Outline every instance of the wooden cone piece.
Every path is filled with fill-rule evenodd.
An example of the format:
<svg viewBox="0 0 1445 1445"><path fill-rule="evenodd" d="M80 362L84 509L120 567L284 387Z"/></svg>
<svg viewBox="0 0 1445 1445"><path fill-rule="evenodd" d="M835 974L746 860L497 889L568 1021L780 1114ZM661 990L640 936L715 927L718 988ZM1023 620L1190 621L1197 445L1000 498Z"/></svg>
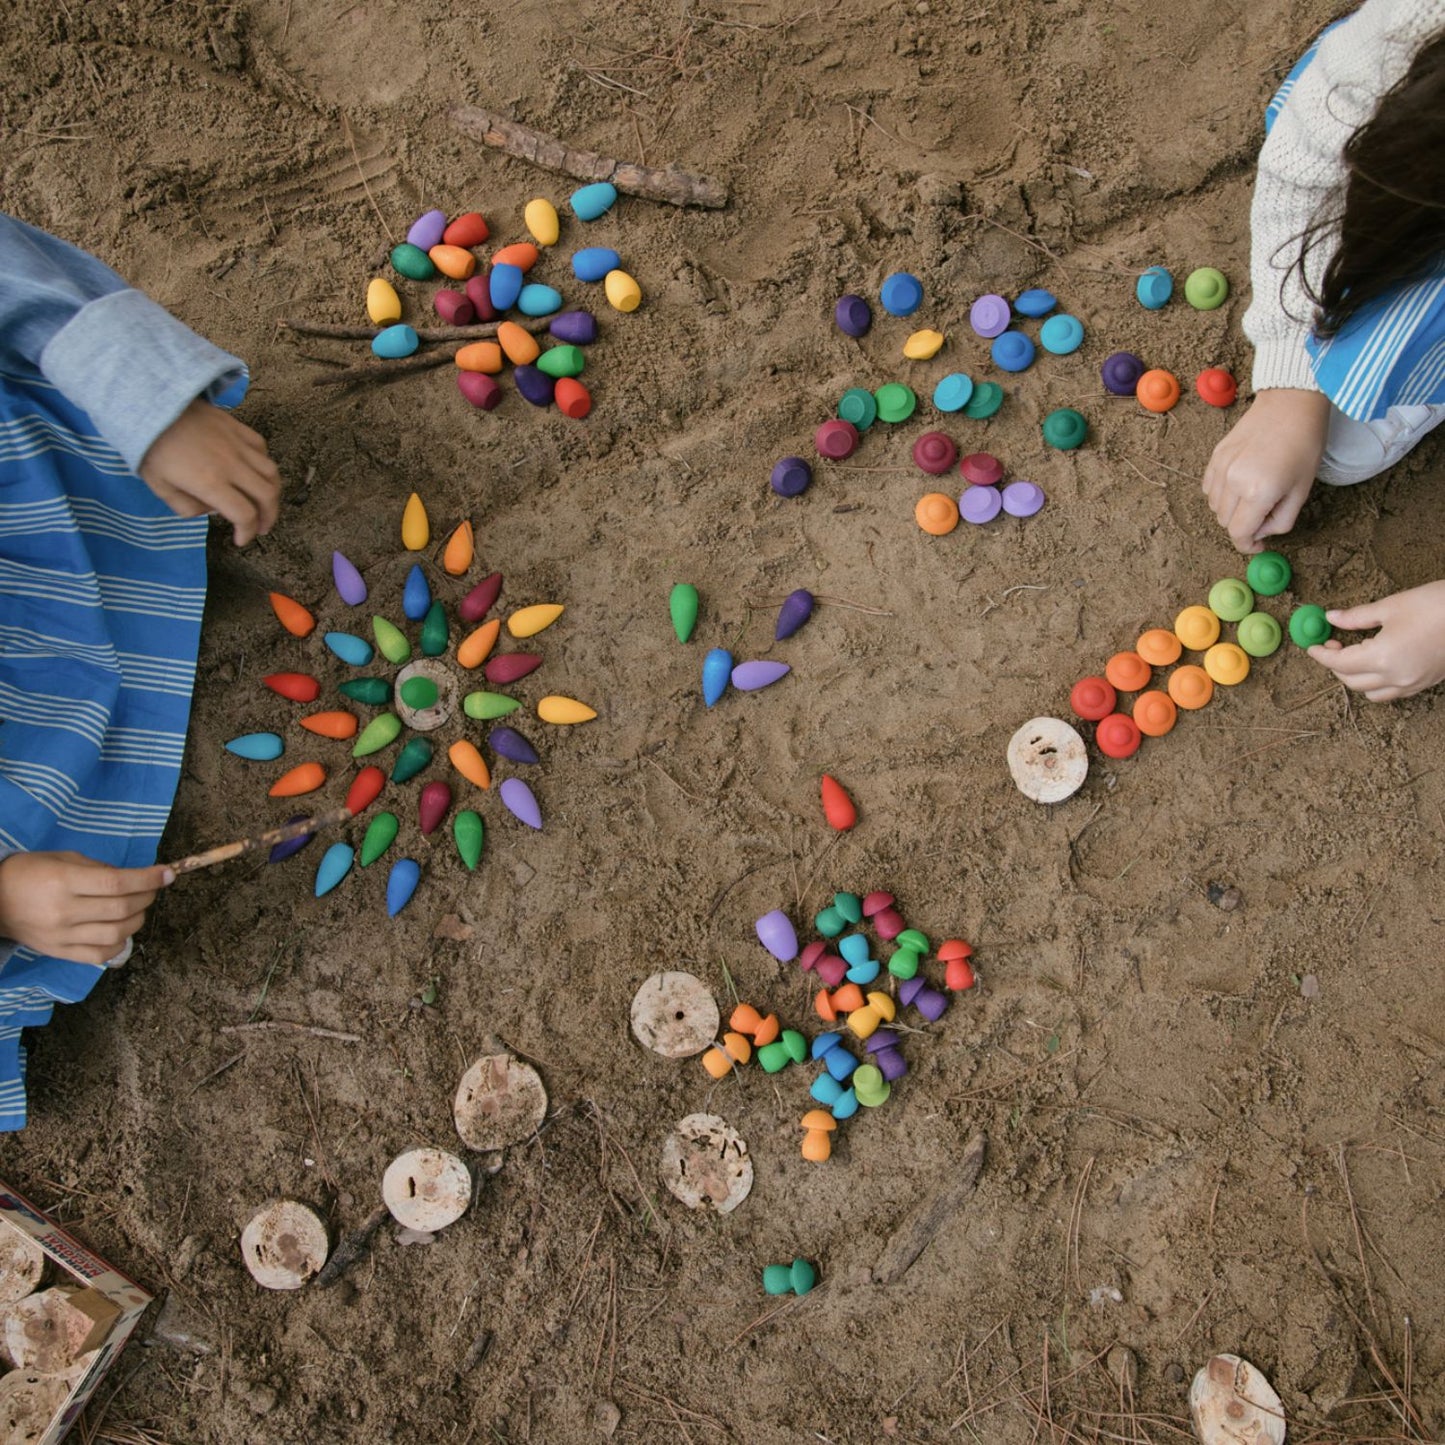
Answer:
<svg viewBox="0 0 1445 1445"><path fill-rule="evenodd" d="M12 1303L30 1294L40 1286L46 1258L44 1251L28 1236L6 1224L0 1228L0 1305Z"/></svg>
<svg viewBox="0 0 1445 1445"><path fill-rule="evenodd" d="M315 1212L306 1205L294 1200L280 1199L269 1203L251 1219L242 1232L241 1249L246 1267L258 1284L272 1290L297 1290L322 1269L329 1251L329 1241L324 1224Z"/></svg>
<svg viewBox="0 0 1445 1445"><path fill-rule="evenodd" d="M74 1379L64 1374L47 1374L18 1368L0 1378L0 1440L7 1445L36 1445L46 1436L53 1418L61 1409L74 1386Z"/></svg>
<svg viewBox="0 0 1445 1445"><path fill-rule="evenodd" d="M1234 1354L1217 1354L1194 1377L1189 1394L1190 1412L1195 1434L1202 1445L1284 1445L1286 1426L1282 1401L1263 1375L1253 1366Z"/></svg>
<svg viewBox="0 0 1445 1445"><path fill-rule="evenodd" d="M388 1167L382 1181L383 1200L395 1220L405 1228L422 1233L434 1233L456 1221L466 1210L471 1200L472 1180L466 1165L454 1155L436 1148L422 1147L399 1155Z"/></svg>
<svg viewBox="0 0 1445 1445"><path fill-rule="evenodd" d="M96 1290L54 1287L12 1303L0 1313L0 1343L6 1361L23 1370L46 1375L69 1370L83 1354L100 1344L119 1313L119 1309Z"/></svg>
<svg viewBox="0 0 1445 1445"><path fill-rule="evenodd" d="M697 1113L684 1117L664 1141L660 1163L661 1179L672 1194L692 1209L711 1207L721 1214L731 1213L748 1195L753 1184L753 1168L746 1143L726 1121L716 1115Z"/></svg>
<svg viewBox="0 0 1445 1445"><path fill-rule="evenodd" d="M695 976L680 970L653 974L638 989L631 1006L631 1022L634 1035L646 1047L669 1059L689 1057L702 1052L717 1038L720 1022L719 1011L709 989Z"/></svg>
<svg viewBox="0 0 1445 1445"><path fill-rule="evenodd" d="M548 1104L545 1088L536 1070L506 1053L481 1057L463 1074L454 1101L454 1119L459 1136L469 1148L480 1151L495 1151L533 1136L545 1118Z"/></svg>
<svg viewBox="0 0 1445 1445"><path fill-rule="evenodd" d="M1063 801L1079 789L1087 777L1088 761L1084 740L1075 729L1061 719L1037 716L1018 729L1008 744L1007 759L1010 771L1019 790L1036 802L1051 804Z"/></svg>

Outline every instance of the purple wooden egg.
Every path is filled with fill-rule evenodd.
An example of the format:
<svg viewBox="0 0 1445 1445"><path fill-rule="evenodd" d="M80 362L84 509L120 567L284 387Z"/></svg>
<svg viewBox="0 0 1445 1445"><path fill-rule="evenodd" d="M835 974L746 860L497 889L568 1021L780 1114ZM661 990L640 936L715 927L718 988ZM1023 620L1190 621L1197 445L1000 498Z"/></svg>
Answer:
<svg viewBox="0 0 1445 1445"><path fill-rule="evenodd" d="M415 221L407 232L407 242L426 252L442 242L442 237L447 225L447 219L445 213L437 208L426 212Z"/></svg>
<svg viewBox="0 0 1445 1445"><path fill-rule="evenodd" d="M554 398L555 382L553 378L529 363L514 367L513 378L518 390L527 401L538 407L545 407L551 404Z"/></svg>
<svg viewBox="0 0 1445 1445"><path fill-rule="evenodd" d="M774 910L757 919L755 926L758 938L771 954L780 962L788 962L798 956L798 946L796 932L792 923L781 910Z"/></svg>
<svg viewBox="0 0 1445 1445"><path fill-rule="evenodd" d="M465 623L472 624L479 622L496 601L502 587L502 574L494 572L470 590L458 605L458 614Z"/></svg>
<svg viewBox="0 0 1445 1445"><path fill-rule="evenodd" d="M841 957L835 954L826 954L815 963L815 969L821 981L829 988L838 988L845 978L848 965Z"/></svg>
<svg viewBox="0 0 1445 1445"><path fill-rule="evenodd" d="M518 731L506 726L498 726L491 729L488 736L488 743L496 753L514 762L524 764L537 764L540 760L534 748Z"/></svg>
<svg viewBox="0 0 1445 1445"><path fill-rule="evenodd" d="M475 407L489 411L496 408L502 398L502 390L492 376L483 373L458 370L457 377L458 388L465 399Z"/></svg>
<svg viewBox="0 0 1445 1445"><path fill-rule="evenodd" d="M521 822L534 829L542 829L542 818L540 808L534 795L526 783L516 778L508 778L502 781L499 791L502 802Z"/></svg>
<svg viewBox="0 0 1445 1445"><path fill-rule="evenodd" d="M489 682L500 685L507 685L529 674L542 664L541 655L528 653L509 653L490 657L484 665L484 674Z"/></svg>
<svg viewBox="0 0 1445 1445"><path fill-rule="evenodd" d="M355 606L366 600L368 589L358 569L339 551L333 551L333 577L339 595L347 605Z"/></svg>
<svg viewBox="0 0 1445 1445"><path fill-rule="evenodd" d="M309 833L275 844L271 849L268 856L268 863L277 863L297 853L309 843L316 834ZM288 825L305 820L308 815L295 815L287 821Z"/></svg>
<svg viewBox="0 0 1445 1445"><path fill-rule="evenodd" d="M475 318L475 308L472 302L463 294L448 289L438 290L434 297L434 307L439 317L448 325L459 326L471 325Z"/></svg>
<svg viewBox="0 0 1445 1445"><path fill-rule="evenodd" d="M595 316L584 310L563 312L552 319L548 328L551 335L564 342L581 346L590 344L596 340L598 330Z"/></svg>
<svg viewBox="0 0 1445 1445"><path fill-rule="evenodd" d="M792 670L788 664L769 660L754 660L739 664L734 667L731 676L732 685L739 690L757 690L776 682Z"/></svg>
<svg viewBox="0 0 1445 1445"><path fill-rule="evenodd" d="M422 789L419 801L419 820L421 832L427 836L435 831L448 811L452 798L451 788L445 782L435 781L427 784Z"/></svg>
<svg viewBox="0 0 1445 1445"><path fill-rule="evenodd" d="M809 618L814 606L814 596L805 589L797 589L788 595L780 609L775 628L775 640L783 640L797 632Z"/></svg>
<svg viewBox="0 0 1445 1445"><path fill-rule="evenodd" d="M468 279L465 285L465 295L472 303L476 319L482 322L489 322L495 320L498 314L491 300L489 277L486 273L478 272Z"/></svg>

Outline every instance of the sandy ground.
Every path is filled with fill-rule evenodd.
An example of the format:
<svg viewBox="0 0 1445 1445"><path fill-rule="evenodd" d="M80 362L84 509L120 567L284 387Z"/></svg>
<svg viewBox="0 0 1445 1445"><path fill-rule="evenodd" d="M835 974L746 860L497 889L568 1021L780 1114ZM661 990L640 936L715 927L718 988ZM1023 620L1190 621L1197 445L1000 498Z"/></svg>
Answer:
<svg viewBox="0 0 1445 1445"><path fill-rule="evenodd" d="M544 756L531 775L547 824L532 834L486 795L487 853L475 876L415 823L417 780L390 789L424 879L409 909L387 922L380 865L313 899L316 844L283 867L243 864L183 881L158 906L135 959L34 1042L31 1127L0 1144L0 1171L171 1303L163 1338L131 1348L82 1438L132 1442L689 1440L1179 1440L1189 1374L1214 1350L1238 1350L1272 1377L1300 1440L1432 1439L1445 1407L1445 1286L1437 1259L1445 1142L1438 887L1445 790L1439 698L1361 705L1291 649L1122 765L1099 759L1077 797L1046 811L1014 791L1004 743L1025 718L1066 710L1069 684L1240 567L1200 499L1196 477L1232 418L1189 397L1163 420L1101 392L1099 361L1125 347L1185 378L1215 363L1246 375L1247 205L1265 98L1332 8L1321 0L1209 8L928 0L915 4L438 3L15 3L1 37L4 206L92 249L253 367L245 418L265 434L289 481L275 534L240 555L218 534L191 745L166 850L174 856L290 815L265 792L277 769L224 754L224 739L267 727L335 769L322 800L340 802L352 765L345 744L310 741L262 675L314 670L336 704L342 664L276 628L266 591L297 596L329 627L367 631L329 586L333 547L364 569L378 610L400 620L402 505L420 492L439 538L469 517L479 541L469 580L424 563L448 603L493 567L505 572L503 603L566 602L519 697L568 692L602 713L583 729L522 724ZM581 424L508 397L494 414L471 412L445 368L382 386L312 388L365 345L292 337L283 317L355 321L376 259L424 207L483 210L499 239L520 238L523 204L571 184L460 138L444 115L458 100L490 105L585 147L716 174L732 193L721 213L629 201L561 243L616 245L647 295L588 354L595 412ZM803 926L837 889L887 888L929 937L971 939L982 984L905 1044L911 1070L885 1108L850 1122L826 1167L797 1154L809 1069L725 1081L641 1050L626 1027L632 992L656 968L685 968L814 1032L808 984L757 946L752 920L782 906ZM1089 328L1084 349L1011 379L998 417L944 428L1048 490L1040 515L929 539L911 521L926 480L908 462L928 406L785 502L765 486L775 457L802 451L845 387L995 373L965 317L977 293L1047 285ZM337 1289L264 1295L240 1266L239 1227L273 1195L309 1200L340 1238L372 1211L387 1161L418 1142L458 1148L449 1107L461 1071L492 1037L538 1065L552 1106L540 1137L511 1149L467 1216L429 1245L402 1246L388 1227ZM1444 519L1433 443L1381 481L1312 501L1289 545L1299 601L1352 604L1437 576ZM658 1185L657 1154L673 1120L708 1108L747 1139L757 1172L751 1198L728 1218L689 1213ZM913 270L948 347L931 363L900 359L908 324L883 317L860 343L831 327L833 300ZM966 1139L983 1130L988 1154L977 1188L898 1283L871 1282L890 1242L951 1182ZM1149 263L1223 268L1236 290L1220 311L1141 310L1131 277ZM698 668L708 646L793 664L782 685L703 709ZM758 1271L799 1254L820 1261L824 1287L774 1316ZM796 586L833 598L794 639L772 643L772 610ZM1089 417L1090 441L1069 455L1042 446L1038 420L1062 404ZM816 804L822 770L849 786L862 821L839 840ZM665 599L680 579L704 596L694 641L673 639ZM296 1021L358 1040L224 1026ZM580 302L562 254L537 269ZM1408 1383L1413 1426L1391 1410Z"/></svg>

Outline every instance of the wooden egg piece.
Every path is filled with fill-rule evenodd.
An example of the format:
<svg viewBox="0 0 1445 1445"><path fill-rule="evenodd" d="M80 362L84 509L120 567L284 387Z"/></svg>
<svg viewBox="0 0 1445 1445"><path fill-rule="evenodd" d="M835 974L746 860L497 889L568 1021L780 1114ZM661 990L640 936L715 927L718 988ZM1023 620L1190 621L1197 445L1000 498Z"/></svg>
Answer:
<svg viewBox="0 0 1445 1445"><path fill-rule="evenodd" d="M25 1234L7 1225L0 1229L0 1305L12 1303L30 1294L39 1287L43 1273L46 1257L41 1247Z"/></svg>
<svg viewBox="0 0 1445 1445"><path fill-rule="evenodd" d="M545 1088L536 1070L506 1053L481 1057L463 1074L454 1101L454 1119L459 1136L469 1148L481 1151L497 1150L532 1137L545 1118L548 1104Z"/></svg>
<svg viewBox="0 0 1445 1445"><path fill-rule="evenodd" d="M1007 755L1009 769L1019 790L1036 802L1054 804L1071 796L1083 785L1088 773L1087 751L1083 739L1075 729L1061 719L1037 716L1018 729L1008 744Z"/></svg>
<svg viewBox="0 0 1445 1445"><path fill-rule="evenodd" d="M279 1199L269 1203L250 1220L241 1234L241 1249L246 1268L259 1285L272 1290L297 1290L321 1269L329 1253L329 1242L323 1222L311 1208L295 1200Z"/></svg>
<svg viewBox="0 0 1445 1445"><path fill-rule="evenodd" d="M1258 1369L1234 1354L1218 1354L1196 1373L1189 1392L1190 1415L1200 1445L1283 1445L1286 1433L1284 1409L1279 1396Z"/></svg>
<svg viewBox="0 0 1445 1445"><path fill-rule="evenodd" d="M660 1177L671 1193L691 1209L711 1207L721 1214L731 1213L749 1194L753 1181L753 1167L746 1143L726 1121L715 1115L699 1113L684 1117L664 1141L660 1162Z"/></svg>
<svg viewBox="0 0 1445 1445"><path fill-rule="evenodd" d="M388 1166L382 1181L383 1200L394 1218L404 1227L418 1232L433 1233L453 1223L464 1214L471 1201L472 1181L466 1165L454 1155L436 1148L423 1147L401 1154Z"/></svg>
<svg viewBox="0 0 1445 1445"><path fill-rule="evenodd" d="M634 1035L646 1047L667 1058L685 1058L704 1052L717 1036L720 1020L719 1011L710 990L696 976L680 971L655 973L641 985L634 997L631 1008L631 1022Z"/></svg>

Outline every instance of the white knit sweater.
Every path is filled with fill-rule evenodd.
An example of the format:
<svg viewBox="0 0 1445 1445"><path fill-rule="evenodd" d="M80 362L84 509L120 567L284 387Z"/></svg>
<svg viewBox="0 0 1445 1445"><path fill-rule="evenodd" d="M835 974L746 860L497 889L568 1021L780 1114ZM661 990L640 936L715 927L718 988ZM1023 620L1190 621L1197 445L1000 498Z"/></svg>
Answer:
<svg viewBox="0 0 1445 1445"><path fill-rule="evenodd" d="M1293 269L1299 255L1299 238L1327 198L1342 188L1346 172L1342 150L1353 132L1372 116L1380 97L1404 75L1419 47L1445 25L1445 0L1365 0L1361 7L1321 39L1315 58L1296 81L1261 150L1251 214L1252 301L1243 319L1243 329L1256 348L1252 382L1256 391L1271 388L1318 390L1304 344L1312 325L1314 308ZM1308 262L1311 281L1317 288L1334 247L1329 241L1315 249Z"/></svg>

